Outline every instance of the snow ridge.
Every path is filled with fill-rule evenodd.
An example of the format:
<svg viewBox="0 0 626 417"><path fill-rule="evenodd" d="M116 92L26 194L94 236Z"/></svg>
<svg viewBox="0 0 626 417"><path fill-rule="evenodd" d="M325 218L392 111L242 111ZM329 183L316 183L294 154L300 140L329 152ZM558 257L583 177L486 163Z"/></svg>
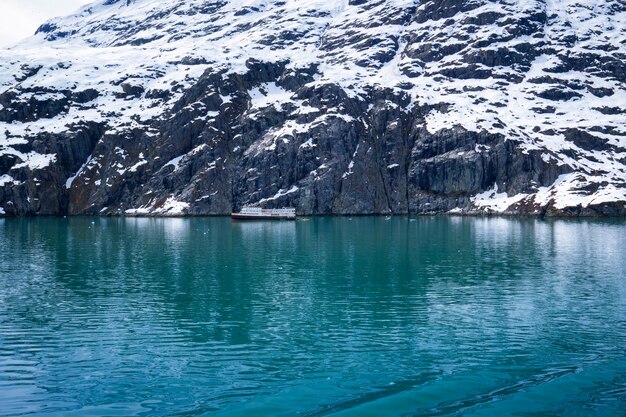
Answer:
<svg viewBox="0 0 626 417"><path fill-rule="evenodd" d="M46 22L33 37L0 52L0 159L13 161L0 178L13 178L0 183L5 203L17 185L32 182L37 172L61 162L56 148L31 146L37 139L47 141L51 136L80 135L81 128L98 126L98 143L117 142L108 153L83 155L62 181L69 191L100 180L100 186L115 190L135 174L143 187L156 172L185 176L184 167L199 158L207 159L197 173L228 169L229 157L218 152L220 137L229 134L223 116L243 105L237 91L225 87L237 82L248 90L242 118L256 126L271 122L251 144L235 137L229 151L247 159L280 152L294 142L299 153L324 151L310 133L346 125L368 130L377 110L413 119L410 132L436 136L460 130L503 137L526 154L536 153L559 173L551 184L526 184L522 191L497 179L466 191L457 208L469 211L512 212L523 206L536 213L549 205L560 210L626 200L626 76L622 67L626 54L626 7L618 0L542 0L453 2L404 0L349 1L295 0L234 0L215 2L200 0L99 0L80 9L76 14ZM199 150L178 149L159 162L144 149L133 149L118 138L131 142L139 136L157 141L164 136L164 124L172 128L182 110L195 116L182 124L195 139L203 130L207 139ZM143 197L119 204L121 213L188 213L199 195L211 195L216 190L199 189L187 195L182 184L172 193ZM296 198L333 162L329 157L308 168L311 174L290 183L272 182L261 194L251 191L247 204ZM463 162L494 151L486 143L447 156ZM190 94L208 75L223 82L207 87L213 95L187 103ZM337 166L334 181L349 181L355 164L350 157L350 168ZM394 161L382 161L381 168L407 175L412 169ZM104 178L107 165L116 165L116 178ZM258 175L246 168L245 181L259 182ZM262 82L250 81L253 71L268 75ZM398 121L389 120L384 130L399 129ZM108 209L115 210L115 201L105 201ZM123 153L112 152L116 145Z"/></svg>

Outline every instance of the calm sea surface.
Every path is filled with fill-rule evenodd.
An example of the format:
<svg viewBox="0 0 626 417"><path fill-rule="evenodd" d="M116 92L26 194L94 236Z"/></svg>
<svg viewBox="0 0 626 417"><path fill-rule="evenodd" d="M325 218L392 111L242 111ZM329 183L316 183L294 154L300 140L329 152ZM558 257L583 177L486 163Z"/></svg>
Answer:
<svg viewBox="0 0 626 417"><path fill-rule="evenodd" d="M235 223L228 219L0 219L0 416L580 416L626 416L626 221L552 221L487 218L318 218L304 221Z"/></svg>

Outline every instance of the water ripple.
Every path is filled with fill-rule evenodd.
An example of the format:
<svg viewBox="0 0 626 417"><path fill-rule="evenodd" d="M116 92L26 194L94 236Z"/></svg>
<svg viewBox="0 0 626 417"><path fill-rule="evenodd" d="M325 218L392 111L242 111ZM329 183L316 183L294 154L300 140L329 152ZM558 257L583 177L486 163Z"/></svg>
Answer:
<svg viewBox="0 0 626 417"><path fill-rule="evenodd" d="M306 222L239 224L226 219L48 219L0 220L0 248L11 248L0 252L0 416L251 416L392 416L504 415L508 413L601 416L619 416L626 396L624 351L626 335L626 223L487 219L409 218L321 218Z"/></svg>

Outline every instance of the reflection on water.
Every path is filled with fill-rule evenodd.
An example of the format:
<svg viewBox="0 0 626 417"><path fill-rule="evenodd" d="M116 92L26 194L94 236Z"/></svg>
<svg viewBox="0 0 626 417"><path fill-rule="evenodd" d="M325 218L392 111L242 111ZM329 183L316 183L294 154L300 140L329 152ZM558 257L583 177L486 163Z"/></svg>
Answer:
<svg viewBox="0 0 626 417"><path fill-rule="evenodd" d="M221 218L199 219L0 219L0 415L310 415L420 415L554 415L619 416L626 396L624 347L626 343L626 222L616 221L550 221L491 218L322 218L293 222L234 222Z"/></svg>

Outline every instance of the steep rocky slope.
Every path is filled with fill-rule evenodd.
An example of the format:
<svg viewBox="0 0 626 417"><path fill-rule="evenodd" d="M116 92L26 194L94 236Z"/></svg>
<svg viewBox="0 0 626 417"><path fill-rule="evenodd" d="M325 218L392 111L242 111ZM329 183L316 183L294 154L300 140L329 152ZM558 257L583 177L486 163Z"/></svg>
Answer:
<svg viewBox="0 0 626 417"><path fill-rule="evenodd" d="M509 214L626 215L626 4L620 0L499 0L417 0L297 0L275 1L253 0L99 0L81 9L76 15L52 20L42 25L35 36L0 53L0 215L88 214L225 214L246 204L296 207L301 214L356 213L496 212Z"/></svg>

